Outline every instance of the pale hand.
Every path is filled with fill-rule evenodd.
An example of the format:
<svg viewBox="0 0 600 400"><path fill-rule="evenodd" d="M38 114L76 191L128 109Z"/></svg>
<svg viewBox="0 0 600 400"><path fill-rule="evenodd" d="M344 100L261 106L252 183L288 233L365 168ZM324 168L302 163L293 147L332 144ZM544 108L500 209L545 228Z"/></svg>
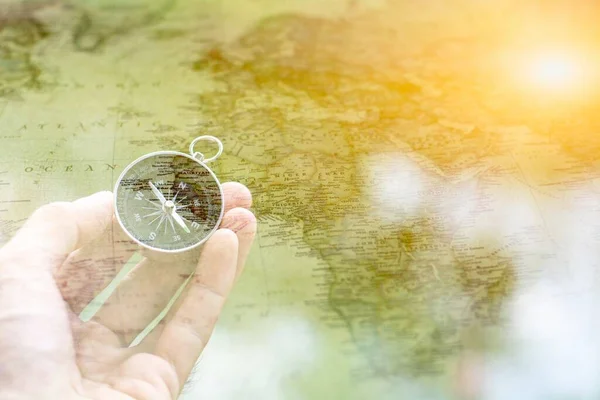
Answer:
<svg viewBox="0 0 600 400"><path fill-rule="evenodd" d="M39 208L8 243L0 249L0 400L36 399L159 400L176 399L211 334L227 296L242 270L256 231L256 220L249 210L251 199L248 189L237 183L223 184L226 211L221 226L197 253L187 253L176 260L146 255L119 289L123 301L112 300L90 322L83 322L76 316L107 283L107 265L119 269L138 247L118 231L113 217L112 194L104 191L71 203L55 203ZM187 289L165 319L139 346L128 348L128 343L156 316L156 305L164 305L191 273ZM190 272L186 264L186 257L195 266Z"/></svg>

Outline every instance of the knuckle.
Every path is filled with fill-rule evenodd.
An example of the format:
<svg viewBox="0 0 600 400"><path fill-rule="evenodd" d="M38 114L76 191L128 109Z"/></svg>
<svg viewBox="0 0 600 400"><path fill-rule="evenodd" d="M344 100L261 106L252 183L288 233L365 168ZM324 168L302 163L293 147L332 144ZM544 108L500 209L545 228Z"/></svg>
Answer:
<svg viewBox="0 0 600 400"><path fill-rule="evenodd" d="M223 228L230 229L237 233L243 230L247 230L247 226L254 226L256 223L256 218L252 212L247 209L243 208L236 208L229 211L226 216L222 224ZM255 229L251 229L252 231Z"/></svg>
<svg viewBox="0 0 600 400"><path fill-rule="evenodd" d="M255 220L255 217L253 213L249 210L245 208L241 207L238 207L231 210L230 213L232 213L236 218L248 220Z"/></svg>

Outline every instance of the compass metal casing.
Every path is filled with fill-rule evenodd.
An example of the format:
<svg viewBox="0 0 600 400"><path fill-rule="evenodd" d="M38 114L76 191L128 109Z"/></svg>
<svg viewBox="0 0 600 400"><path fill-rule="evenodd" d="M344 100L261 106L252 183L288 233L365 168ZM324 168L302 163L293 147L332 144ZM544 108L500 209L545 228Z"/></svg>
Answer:
<svg viewBox="0 0 600 400"><path fill-rule="evenodd" d="M215 174L206 164L190 154L174 151L157 151L142 156L130 163L123 171L115 183L114 194L115 214L120 226L129 237L143 247L154 251L166 253L179 253L191 250L206 242L218 228L222 220L224 212L224 196L221 184ZM215 208L209 197L199 208L206 207L206 219L208 223L199 235L197 225L203 226L202 216L192 221L194 213L187 213L181 219L190 222L189 234L184 231L167 216L162 219L158 207L154 207L149 203L154 203L158 206L158 202L151 200L146 194L152 193L150 186L145 183L149 181L162 182L162 176L180 173L189 172L189 170L175 166L161 170L160 166L153 165L140 169L144 164L153 159L157 161L166 161L170 158L179 158L180 163L184 160L188 167L192 167L198 172L202 172L202 182L179 181L193 187L195 197L192 203L174 208L176 213L184 208L194 209L195 202L200 195L200 185L210 179L209 184L214 186L210 191L210 196L217 198L218 193L219 206ZM144 211L149 212L160 219L163 231L151 230L148 234L148 227L144 225L148 216ZM179 236L182 243L172 244L178 241L173 240L168 245L165 234L171 229L172 239ZM170 184L174 191L178 184L175 177ZM165 197L176 198L173 193L167 193ZM158 185L163 188L169 184ZM192 235L192 229L197 230ZM138 203L131 205L131 201ZM146 172L145 176L139 175ZM151 233L156 234L153 238Z"/></svg>

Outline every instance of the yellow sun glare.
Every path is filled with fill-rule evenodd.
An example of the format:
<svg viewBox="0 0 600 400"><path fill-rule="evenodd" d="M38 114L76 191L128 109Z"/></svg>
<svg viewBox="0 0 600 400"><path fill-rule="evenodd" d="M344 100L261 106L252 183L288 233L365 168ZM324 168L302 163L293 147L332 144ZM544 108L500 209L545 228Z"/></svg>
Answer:
<svg viewBox="0 0 600 400"><path fill-rule="evenodd" d="M583 61L574 54L564 53L550 53L535 55L529 59L528 80L540 89L555 90L571 90L581 85L583 80Z"/></svg>

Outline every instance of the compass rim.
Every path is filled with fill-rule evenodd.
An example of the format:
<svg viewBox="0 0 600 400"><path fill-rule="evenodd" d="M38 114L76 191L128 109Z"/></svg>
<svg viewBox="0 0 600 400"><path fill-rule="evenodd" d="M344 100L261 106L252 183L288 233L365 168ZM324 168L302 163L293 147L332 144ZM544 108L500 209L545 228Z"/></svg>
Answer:
<svg viewBox="0 0 600 400"><path fill-rule="evenodd" d="M223 218L225 206L224 192L221 183L216 175L207 164L199 160L188 154L177 151L156 151L141 156L128 164L121 173L115 183L113 193L114 213L119 224L128 237L129 237L139 245L152 251L164 253L181 253L193 250L203 244L218 230ZM119 214L117 201L120 184L125 176L135 165L148 158L154 157L160 155L175 155L185 157L199 164L208 171L218 186L221 200L221 208L218 220L212 230L200 241L194 245L178 249L165 249L149 245L134 237L125 226Z"/></svg>

